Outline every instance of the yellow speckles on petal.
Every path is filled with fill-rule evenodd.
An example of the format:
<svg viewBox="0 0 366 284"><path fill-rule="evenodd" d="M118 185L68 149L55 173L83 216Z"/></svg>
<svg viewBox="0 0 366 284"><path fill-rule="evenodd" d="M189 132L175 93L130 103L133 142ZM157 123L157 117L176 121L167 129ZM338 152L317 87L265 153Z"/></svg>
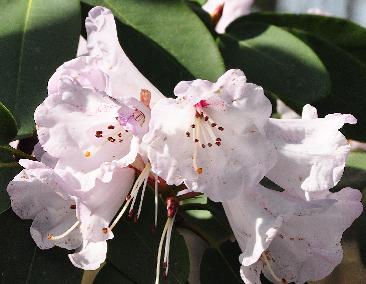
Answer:
<svg viewBox="0 0 366 284"><path fill-rule="evenodd" d="M88 158L91 156L91 152L90 151L86 151L84 154L85 157Z"/></svg>

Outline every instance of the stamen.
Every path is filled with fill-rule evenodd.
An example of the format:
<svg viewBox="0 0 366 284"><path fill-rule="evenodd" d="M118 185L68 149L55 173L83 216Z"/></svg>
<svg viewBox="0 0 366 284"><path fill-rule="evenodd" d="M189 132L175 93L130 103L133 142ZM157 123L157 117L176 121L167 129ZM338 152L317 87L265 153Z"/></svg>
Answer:
<svg viewBox="0 0 366 284"><path fill-rule="evenodd" d="M160 264L161 258L162 248L164 241L165 237L166 238L165 242L164 257L164 267L165 271L164 276L167 277L168 270L169 266L169 252L172 229L177 211L178 210L179 202L177 198L175 197L168 197L166 201L167 209L167 216L168 218L165 225L159 245L158 255L157 260L156 275L156 279L155 284L159 283L160 273Z"/></svg>
<svg viewBox="0 0 366 284"><path fill-rule="evenodd" d="M143 189L141 194L139 208L138 207L137 219L137 221L140 215L143 201L146 188L148 179L147 177L144 181Z"/></svg>
<svg viewBox="0 0 366 284"><path fill-rule="evenodd" d="M60 235L56 236L54 236L51 234L49 234L47 238L49 239L47 240L57 240L61 239L65 237L73 231L80 223L80 221L76 221L70 228Z"/></svg>
<svg viewBox="0 0 366 284"><path fill-rule="evenodd" d="M194 143L193 156L192 158L193 166L194 169L197 174L201 174L203 170L201 169L203 168L198 167L197 162L197 149L198 151L197 143ZM193 140L194 142L198 142L199 138L199 122L197 118L195 118L195 123L197 123L197 127L193 132Z"/></svg>
<svg viewBox="0 0 366 284"><path fill-rule="evenodd" d="M168 228L167 233L165 245L165 253L164 257L165 269L165 276L169 275L168 274L169 266L169 260L170 244L172 232L172 230L175 218L175 214L174 217L173 216L172 221Z"/></svg>
<svg viewBox="0 0 366 284"><path fill-rule="evenodd" d="M154 188L155 196L155 218L154 222L155 228L157 227L157 223L158 209L158 178L155 174L154 179L155 177L155 184Z"/></svg>
<svg viewBox="0 0 366 284"><path fill-rule="evenodd" d="M172 218L168 218L164 227L161 238L159 244L157 259L156 273L156 277L155 284L159 284L160 274L160 265L162 249L163 243L168 229L171 221L172 221Z"/></svg>
<svg viewBox="0 0 366 284"><path fill-rule="evenodd" d="M275 273L272 268L268 259L266 255L266 252L263 252L261 256L261 257L264 262L264 263L271 275L275 280L277 282L280 284L287 284L288 282L284 279L279 278Z"/></svg>
<svg viewBox="0 0 366 284"><path fill-rule="evenodd" d="M129 206L131 202L132 202L130 210L130 213L133 212L134 203L135 203L137 195L139 191L140 186L141 186L143 182L144 184L143 194L146 187L145 185L149 176L151 168L151 167L150 163L146 163L145 167L137 179L130 193L130 197L125 203L119 214L117 216L113 222L110 226L110 230L112 230L121 218ZM140 201L140 207L142 204L142 198ZM143 198L143 195L140 197ZM140 208L139 211L141 211Z"/></svg>

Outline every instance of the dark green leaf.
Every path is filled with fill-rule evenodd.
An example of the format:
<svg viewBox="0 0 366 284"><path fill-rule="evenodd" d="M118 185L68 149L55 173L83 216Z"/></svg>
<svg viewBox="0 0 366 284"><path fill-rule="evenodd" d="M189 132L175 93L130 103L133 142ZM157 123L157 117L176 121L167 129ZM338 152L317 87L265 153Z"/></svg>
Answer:
<svg viewBox="0 0 366 284"><path fill-rule="evenodd" d="M0 102L0 144L7 144L12 141L12 139L16 136L17 132L17 125L15 120L11 112Z"/></svg>
<svg viewBox="0 0 366 284"><path fill-rule="evenodd" d="M127 279L125 274L120 271L114 266L110 263L107 263L99 272L93 282L93 284L107 284L105 283L112 284L122 284L120 283L127 284L132 284L137 283Z"/></svg>
<svg viewBox="0 0 366 284"><path fill-rule="evenodd" d="M6 190L8 184L13 178L13 177L21 171L21 166L14 166L10 167L0 167L0 214L1 214L10 207L10 200ZM8 153L0 152L0 163L15 163L15 161L12 156Z"/></svg>
<svg viewBox="0 0 366 284"><path fill-rule="evenodd" d="M249 81L260 85L280 98L300 106L304 104L316 101L327 96L329 92L330 86L329 76L325 67L321 61L311 48L299 39L283 29L270 25L259 23L243 21L237 21L227 28L227 34L221 37L220 44L225 61L228 68L241 68L247 76Z"/></svg>
<svg viewBox="0 0 366 284"><path fill-rule="evenodd" d="M1 246L0 269L0 283L18 283L39 284L54 283L52 284L75 283L80 283L82 275L82 270L77 269L72 265L68 259L66 250L55 248L50 250L44 251L37 248L29 233L29 227L31 222L20 220L10 209L0 215L0 224L1 228L0 240Z"/></svg>
<svg viewBox="0 0 366 284"><path fill-rule="evenodd" d="M161 235L166 218L166 214L162 204L159 204L159 220L158 227L155 232L151 231L154 220L154 201L152 192L148 191L145 195L144 204L140 218L136 224L131 220L128 219L120 222L113 231L115 236L113 240L109 241L108 256L108 260L129 279L137 283L153 283L155 279L156 259L157 259L158 247ZM165 281L161 272L161 283L186 283L189 272L189 258L187 249L183 237L174 229L170 250L170 260L168 277Z"/></svg>
<svg viewBox="0 0 366 284"><path fill-rule="evenodd" d="M101 5L110 8L117 19L141 33L163 49L168 54L172 57L195 77L211 80L215 80L225 71L222 58L213 38L205 26L183 0L126 0L122 1L114 0L84 0L82 1L92 5ZM131 39L120 33L120 42L129 41ZM135 45L134 47L149 52L148 47Z"/></svg>
<svg viewBox="0 0 366 284"><path fill-rule="evenodd" d="M194 231L205 239L209 241L210 244L220 245L225 240L232 236L232 231L224 211L222 207L221 203L216 203L209 200L203 195L195 198L188 199L183 202L182 209L180 213L184 219L185 224L189 224L189 228L193 229Z"/></svg>
<svg viewBox="0 0 366 284"><path fill-rule="evenodd" d="M201 276L201 280L200 278L202 284L215 283L243 283L239 274L240 269L239 256L241 252L237 242L226 241L228 242L223 243L219 249L211 248L206 249L201 262L200 270Z"/></svg>
<svg viewBox="0 0 366 284"><path fill-rule="evenodd" d="M342 18L330 17L307 14L289 14L267 13L253 13L242 19L244 20L262 22L278 26L303 30L318 36L331 42L341 48L349 52L363 62L366 63L366 29L357 24Z"/></svg>
<svg viewBox="0 0 366 284"><path fill-rule="evenodd" d="M1 86L0 99L12 112L20 125L19 136L27 136L32 134L34 126L33 113L36 107L47 94L47 83L49 78L58 66L65 61L75 57L80 31L80 12L79 1L75 0L66 1L54 0L0 0L1 9L0 14L2 21L0 28L0 75L0 82Z"/></svg>

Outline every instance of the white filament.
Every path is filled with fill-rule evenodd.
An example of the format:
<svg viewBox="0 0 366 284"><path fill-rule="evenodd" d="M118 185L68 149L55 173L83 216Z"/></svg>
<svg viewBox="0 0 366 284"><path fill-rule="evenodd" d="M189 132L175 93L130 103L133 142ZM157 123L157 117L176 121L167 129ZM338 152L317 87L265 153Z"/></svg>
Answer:
<svg viewBox="0 0 366 284"><path fill-rule="evenodd" d="M61 239L65 237L73 231L80 223L80 221L76 221L70 228L60 235L56 236L54 236L50 234L48 237L50 240L57 240Z"/></svg>

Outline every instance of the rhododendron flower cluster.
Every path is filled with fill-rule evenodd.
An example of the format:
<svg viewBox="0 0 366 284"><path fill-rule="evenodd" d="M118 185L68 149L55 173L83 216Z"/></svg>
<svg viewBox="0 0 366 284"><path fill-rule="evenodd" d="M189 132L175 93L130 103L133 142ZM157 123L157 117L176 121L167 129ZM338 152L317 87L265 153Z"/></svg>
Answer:
<svg viewBox="0 0 366 284"><path fill-rule="evenodd" d="M138 219L143 208L143 200L148 181L153 181L157 207L159 183L184 188L184 192L203 193L215 202L222 202L233 231L242 251L240 258L242 279L246 283L260 283L261 272L273 282L298 283L320 279L329 274L342 259L342 249L340 242L342 234L362 212L361 196L358 190L347 187L336 193L330 192L342 176L350 146L339 130L343 125L357 123L351 114L332 114L319 119L315 107L306 104L300 119L271 119L272 107L261 87L248 82L242 70L229 70L214 83L204 80L185 81L178 83L174 90L175 98L166 98L137 70L119 45L114 19L110 11L102 6L91 9L86 20L88 53L61 65L49 81L47 97L34 113L39 143L34 151L38 161L20 160L24 170L13 179L7 188L14 212L23 219L32 219L31 235L41 250L57 246L70 250L69 258L75 266L88 270L95 270L106 260L107 240L113 239L113 229L126 212ZM167 219L157 253L157 284L159 279L161 257L165 240L164 254L165 274L168 273L169 247L174 221L178 210L180 194L175 190L167 199ZM259 184L265 177L281 187L282 191L268 189Z"/></svg>

